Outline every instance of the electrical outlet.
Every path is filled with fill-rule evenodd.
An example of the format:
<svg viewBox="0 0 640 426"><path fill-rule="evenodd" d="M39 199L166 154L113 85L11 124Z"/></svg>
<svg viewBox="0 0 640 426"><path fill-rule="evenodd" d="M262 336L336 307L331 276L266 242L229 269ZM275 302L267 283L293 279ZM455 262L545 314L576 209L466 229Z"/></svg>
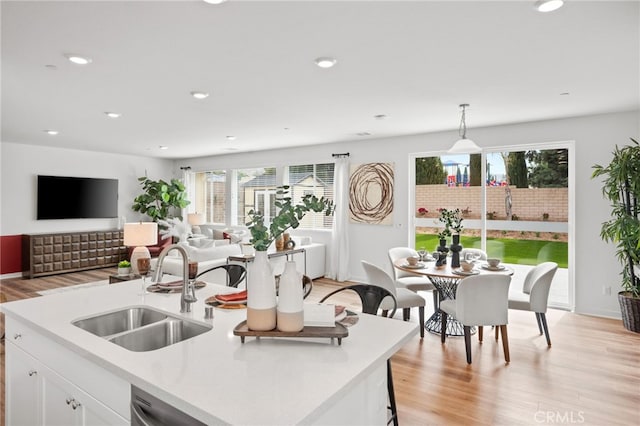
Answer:
<svg viewBox="0 0 640 426"><path fill-rule="evenodd" d="M611 296L611 287L609 286L603 286L602 289L603 295Z"/></svg>

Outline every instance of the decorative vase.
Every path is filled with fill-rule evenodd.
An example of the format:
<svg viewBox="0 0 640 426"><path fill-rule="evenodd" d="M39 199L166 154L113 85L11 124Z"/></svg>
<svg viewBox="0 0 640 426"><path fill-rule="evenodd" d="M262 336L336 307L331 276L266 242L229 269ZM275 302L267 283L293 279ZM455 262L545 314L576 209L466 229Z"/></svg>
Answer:
<svg viewBox="0 0 640 426"><path fill-rule="evenodd" d="M304 327L303 295L302 278L296 269L296 263L293 261L287 261L284 270L279 279L277 313L277 329L284 332L294 332L301 331Z"/></svg>
<svg viewBox="0 0 640 426"><path fill-rule="evenodd" d="M449 250L446 245L446 240L447 239L443 238L439 240L439 245L436 250L441 254L439 258L441 260L440 265L442 265L446 264L446 257Z"/></svg>
<svg viewBox="0 0 640 426"><path fill-rule="evenodd" d="M248 264L247 279L247 325L250 330L259 331L268 331L276 328L276 296L275 279L272 268L268 260L267 251L256 251L254 261Z"/></svg>
<svg viewBox="0 0 640 426"><path fill-rule="evenodd" d="M452 254L451 263L451 267L455 268L460 267L460 252L463 248L460 243L460 235L455 233L452 237L452 243L450 247Z"/></svg>

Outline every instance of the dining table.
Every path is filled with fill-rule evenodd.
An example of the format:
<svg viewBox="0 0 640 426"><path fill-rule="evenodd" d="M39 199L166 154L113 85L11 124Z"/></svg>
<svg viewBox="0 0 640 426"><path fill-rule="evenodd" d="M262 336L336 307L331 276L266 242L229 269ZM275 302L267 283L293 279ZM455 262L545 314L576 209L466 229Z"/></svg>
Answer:
<svg viewBox="0 0 640 426"><path fill-rule="evenodd" d="M500 264L496 267L492 267L484 261L474 261L474 266L472 270L468 272L459 267L452 267L449 262L440 266L436 266L435 260L428 260L419 262L415 265L410 265L407 258L400 258L393 261L393 266L398 269L407 272L428 277L438 292L439 301L453 299L455 299L458 284L466 277L480 274L484 275L487 274L514 275L514 270L510 265ZM432 333L441 334L442 319L440 310L436 307L435 312L425 321L425 329ZM453 318L448 318L446 329L446 334L450 336L464 336L463 325ZM474 327L471 332L476 332Z"/></svg>

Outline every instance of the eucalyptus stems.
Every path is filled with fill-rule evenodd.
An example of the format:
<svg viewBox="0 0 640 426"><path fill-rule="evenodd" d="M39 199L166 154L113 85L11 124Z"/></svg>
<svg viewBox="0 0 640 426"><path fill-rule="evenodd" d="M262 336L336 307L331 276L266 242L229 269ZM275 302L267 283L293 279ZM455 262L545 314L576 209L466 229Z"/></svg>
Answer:
<svg viewBox="0 0 640 426"><path fill-rule="evenodd" d="M333 201L329 200L324 197L319 198L312 194L308 194L302 197L299 204L292 204L292 199L289 195L289 186L286 185L277 187L275 205L278 209L278 212L269 225L265 225L265 218L263 212L251 209L248 214L250 220L246 223L252 236L251 242L256 251L266 251L275 239L284 233L289 228L296 229L307 212L324 212L326 216L330 216L333 212Z"/></svg>
<svg viewBox="0 0 640 426"><path fill-rule="evenodd" d="M463 218L462 212L458 207L454 210L449 210L445 208L441 208L437 210L440 212L439 221L444 224L444 229L438 233L439 239L444 239L447 237L452 235L452 229L456 234L460 234L464 228L462 224Z"/></svg>

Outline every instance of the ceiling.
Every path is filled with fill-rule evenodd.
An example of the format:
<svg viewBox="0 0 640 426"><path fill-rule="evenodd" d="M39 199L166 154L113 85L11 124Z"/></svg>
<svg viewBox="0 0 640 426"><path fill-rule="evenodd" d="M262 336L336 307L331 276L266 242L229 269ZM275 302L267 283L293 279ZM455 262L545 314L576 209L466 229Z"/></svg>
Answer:
<svg viewBox="0 0 640 426"><path fill-rule="evenodd" d="M552 13L538 13L530 1L252 1L232 0L217 6L198 1L2 1L2 141L164 158L184 158L459 129L461 103L468 103L467 120L470 138L475 127L638 109L640 105L639 1L566 1L564 7ZM73 65L63 56L69 53L87 54L93 61L86 66ZM318 68L313 61L322 55L337 58L337 65L329 69ZM198 101L189 94L193 91L209 92L210 97ZM120 119L107 118L106 111L122 113ZM49 128L60 132L54 137L43 132Z"/></svg>

